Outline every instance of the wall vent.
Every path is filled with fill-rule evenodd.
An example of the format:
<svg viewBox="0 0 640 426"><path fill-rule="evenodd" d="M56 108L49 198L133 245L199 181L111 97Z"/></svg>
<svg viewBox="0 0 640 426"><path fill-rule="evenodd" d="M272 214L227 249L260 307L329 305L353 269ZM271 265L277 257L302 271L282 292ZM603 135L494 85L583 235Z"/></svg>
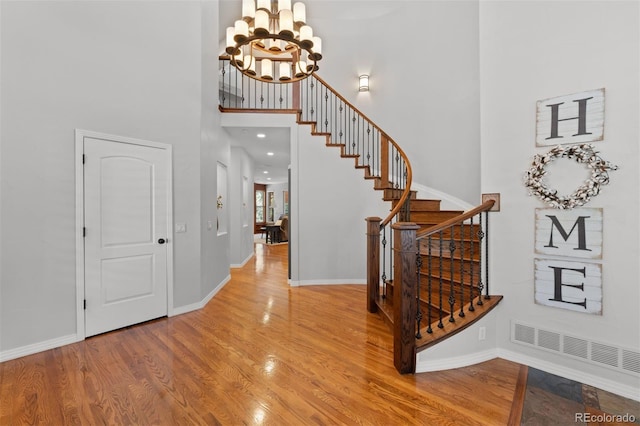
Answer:
<svg viewBox="0 0 640 426"><path fill-rule="evenodd" d="M640 353L628 350L623 349L622 354L622 363L623 369L629 371L634 372L640 374Z"/></svg>
<svg viewBox="0 0 640 426"><path fill-rule="evenodd" d="M585 359L588 359L588 341L586 340L569 336L564 336L564 342L563 353Z"/></svg>
<svg viewBox="0 0 640 426"><path fill-rule="evenodd" d="M526 343L533 345L535 344L535 329L536 328L520 324L515 324L514 331L514 340L521 342Z"/></svg>
<svg viewBox="0 0 640 426"><path fill-rule="evenodd" d="M564 334L556 331L540 329L534 326L512 321L511 326L511 341L520 344L568 356L572 358L578 358L584 361L604 367L611 368L621 372L640 375L640 352L626 348L618 347L600 342L593 341L583 338Z"/></svg>
<svg viewBox="0 0 640 426"><path fill-rule="evenodd" d="M560 351L560 333L551 332L543 330L538 330L538 345L544 348L555 351Z"/></svg>
<svg viewBox="0 0 640 426"><path fill-rule="evenodd" d="M619 349L615 347L594 342L592 342L591 347L591 359L596 362L608 365L614 367L618 367L619 363Z"/></svg>

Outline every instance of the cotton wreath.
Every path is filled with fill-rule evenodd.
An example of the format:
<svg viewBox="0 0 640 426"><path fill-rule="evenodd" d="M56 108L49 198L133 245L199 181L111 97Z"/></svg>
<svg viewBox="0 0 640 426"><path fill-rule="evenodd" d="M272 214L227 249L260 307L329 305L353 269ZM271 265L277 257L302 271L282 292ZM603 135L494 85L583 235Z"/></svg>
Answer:
<svg viewBox="0 0 640 426"><path fill-rule="evenodd" d="M544 155L535 155L531 167L525 174L525 185L529 190L529 195L535 195L550 206L559 209L572 209L583 205L590 201L591 197L595 196L600 192L601 186L609 183L608 170L617 170L618 166L602 159L591 144L582 144L565 147L556 146ZM569 196L560 196L555 189L549 188L543 180L546 173L545 166L557 158L575 159L578 163L585 164L591 171L591 177L587 180Z"/></svg>

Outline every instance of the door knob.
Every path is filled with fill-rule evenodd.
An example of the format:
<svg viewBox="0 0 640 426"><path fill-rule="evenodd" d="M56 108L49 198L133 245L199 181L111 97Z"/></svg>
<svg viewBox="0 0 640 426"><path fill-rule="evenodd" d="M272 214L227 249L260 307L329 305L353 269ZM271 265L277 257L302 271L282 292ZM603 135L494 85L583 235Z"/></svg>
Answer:
<svg viewBox="0 0 640 426"><path fill-rule="evenodd" d="M163 238L159 238L161 239L158 239L158 244L163 244L167 241Z"/></svg>

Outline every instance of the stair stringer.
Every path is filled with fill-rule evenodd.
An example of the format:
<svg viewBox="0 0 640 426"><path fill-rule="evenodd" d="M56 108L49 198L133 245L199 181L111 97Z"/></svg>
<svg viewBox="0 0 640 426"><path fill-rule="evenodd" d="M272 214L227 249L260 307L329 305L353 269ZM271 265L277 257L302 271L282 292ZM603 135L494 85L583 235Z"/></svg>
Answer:
<svg viewBox="0 0 640 426"><path fill-rule="evenodd" d="M498 357L497 340L497 322L499 305L463 330L416 354L416 373L436 371L458 368L476 364ZM484 328L484 340L479 339L482 327Z"/></svg>

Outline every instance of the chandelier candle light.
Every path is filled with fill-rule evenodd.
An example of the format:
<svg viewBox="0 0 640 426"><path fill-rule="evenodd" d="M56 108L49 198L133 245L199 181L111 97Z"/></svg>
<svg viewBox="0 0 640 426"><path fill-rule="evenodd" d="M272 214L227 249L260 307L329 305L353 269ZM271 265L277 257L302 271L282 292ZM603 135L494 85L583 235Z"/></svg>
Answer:
<svg viewBox="0 0 640 426"><path fill-rule="evenodd" d="M256 0L242 0L242 19L235 21L234 27L228 27L226 33L226 51L230 56L230 62L243 74L260 81L285 83L301 80L309 76L319 69L317 62L322 59L321 47L322 43L320 37L314 36L312 28L306 24L306 6L299 1L291 5L291 0Z"/></svg>

